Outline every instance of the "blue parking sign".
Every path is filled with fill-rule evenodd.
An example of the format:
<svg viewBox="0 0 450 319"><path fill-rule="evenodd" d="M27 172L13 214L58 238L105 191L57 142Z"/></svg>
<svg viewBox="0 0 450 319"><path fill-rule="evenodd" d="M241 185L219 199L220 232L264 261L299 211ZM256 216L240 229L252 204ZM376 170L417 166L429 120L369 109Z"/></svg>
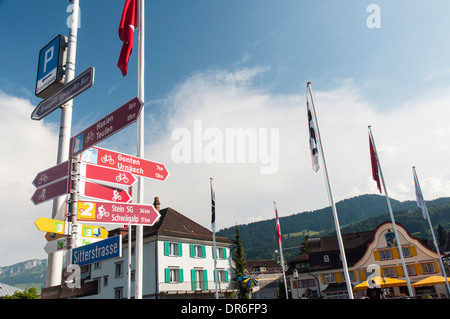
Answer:
<svg viewBox="0 0 450 319"><path fill-rule="evenodd" d="M58 35L40 51L39 56L37 76L35 95L44 99L49 96L63 85L62 81L64 76L63 64L65 63L66 50L65 49L67 41L64 36Z"/></svg>

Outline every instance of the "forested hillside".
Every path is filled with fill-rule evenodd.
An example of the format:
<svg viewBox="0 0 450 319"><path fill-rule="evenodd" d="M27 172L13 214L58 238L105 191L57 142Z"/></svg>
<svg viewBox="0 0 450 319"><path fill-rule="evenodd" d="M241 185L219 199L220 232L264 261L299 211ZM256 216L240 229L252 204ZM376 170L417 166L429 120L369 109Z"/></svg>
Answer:
<svg viewBox="0 0 450 319"><path fill-rule="evenodd" d="M283 250L286 261L298 255L299 247L306 233L311 237L335 235L335 229L331 207L327 207L319 210L293 214L293 215L279 218L283 237ZM338 202L336 206L342 233L350 233L374 229L381 223L390 220L385 197L380 195L362 195ZM275 219L256 222L245 225L238 225L241 239L247 259L274 259L274 251L278 249L276 241L276 223ZM396 222L403 225L415 236L421 238L430 238L430 233L427 222L423 219L421 210L417 206L415 201L400 202L391 198L391 205L394 212ZM426 202L434 227L441 223L447 230L450 226L450 198L442 198ZM234 239L235 235L235 226L218 231L218 235Z"/></svg>

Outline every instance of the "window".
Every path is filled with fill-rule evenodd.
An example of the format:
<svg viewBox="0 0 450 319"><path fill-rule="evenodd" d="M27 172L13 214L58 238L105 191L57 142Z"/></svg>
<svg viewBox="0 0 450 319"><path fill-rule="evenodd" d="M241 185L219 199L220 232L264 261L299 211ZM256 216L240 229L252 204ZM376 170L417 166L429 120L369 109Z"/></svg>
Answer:
<svg viewBox="0 0 450 319"><path fill-rule="evenodd" d="M223 283L229 282L229 278L228 271L223 269L219 269L217 270L218 276L218 282L222 282Z"/></svg>
<svg viewBox="0 0 450 319"><path fill-rule="evenodd" d="M434 263L426 263L421 265L423 270L423 274L428 274L437 272L435 270Z"/></svg>
<svg viewBox="0 0 450 319"><path fill-rule="evenodd" d="M122 299L123 297L123 287L117 287L119 288L115 288L114 291L114 298L117 299Z"/></svg>
<svg viewBox="0 0 450 319"><path fill-rule="evenodd" d="M323 260L324 258L324 262L329 262L329 256L328 255L324 255Z"/></svg>
<svg viewBox="0 0 450 319"><path fill-rule="evenodd" d="M396 269L393 267L389 268L385 268L383 269L384 271L384 276L388 277L393 278L397 277Z"/></svg>
<svg viewBox="0 0 450 319"><path fill-rule="evenodd" d="M304 280L298 280L298 288L303 288L314 287L314 283L313 279L306 279Z"/></svg>
<svg viewBox="0 0 450 319"><path fill-rule="evenodd" d="M227 253L226 248L222 248L218 247L216 248L217 250L217 259L227 259ZM213 259L215 256L214 251L214 247L212 247L212 249Z"/></svg>
<svg viewBox="0 0 450 319"><path fill-rule="evenodd" d="M206 251L205 246L191 244L190 247L190 257L197 258L205 258L206 256Z"/></svg>
<svg viewBox="0 0 450 319"><path fill-rule="evenodd" d="M208 286L207 271L203 269L198 269L196 268L191 270L191 278L192 290L207 290Z"/></svg>
<svg viewBox="0 0 450 319"><path fill-rule="evenodd" d="M412 256L410 250L410 248L408 247L402 247L402 252L404 257L410 257Z"/></svg>
<svg viewBox="0 0 450 319"><path fill-rule="evenodd" d="M181 243L171 242L164 242L164 255L167 256L182 256L182 245Z"/></svg>
<svg viewBox="0 0 450 319"><path fill-rule="evenodd" d="M336 282L335 274L333 273L329 273L331 274L323 274L324 282L325 284L334 283Z"/></svg>
<svg viewBox="0 0 450 319"><path fill-rule="evenodd" d="M392 259L392 255L390 250L383 250L379 251L380 253L380 258L381 260L385 260Z"/></svg>
<svg viewBox="0 0 450 319"><path fill-rule="evenodd" d="M414 265L407 265L406 268L407 266L408 275L413 276L417 275L416 274L415 268Z"/></svg>
<svg viewBox="0 0 450 319"><path fill-rule="evenodd" d="M97 262L95 263L94 264L94 269L101 269L101 262Z"/></svg>
<svg viewBox="0 0 450 319"><path fill-rule="evenodd" d="M165 271L165 282L168 283L182 283L184 280L184 276L183 269L177 268L166 268Z"/></svg>
<svg viewBox="0 0 450 319"><path fill-rule="evenodd" d="M116 279L118 277L122 277L123 275L123 262L119 262L115 264L115 275Z"/></svg>
<svg viewBox="0 0 450 319"><path fill-rule="evenodd" d="M103 286L108 286L109 281L109 277L108 276L104 276L103 279Z"/></svg>

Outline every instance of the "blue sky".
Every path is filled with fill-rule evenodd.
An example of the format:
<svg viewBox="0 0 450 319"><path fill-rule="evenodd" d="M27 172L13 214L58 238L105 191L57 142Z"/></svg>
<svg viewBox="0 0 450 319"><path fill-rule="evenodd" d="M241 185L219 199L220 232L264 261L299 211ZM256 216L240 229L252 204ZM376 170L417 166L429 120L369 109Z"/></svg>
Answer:
<svg viewBox="0 0 450 319"><path fill-rule="evenodd" d="M146 202L152 202L154 196L160 196L163 208L169 206L209 228L209 176L215 179L218 229L274 217L272 201L276 201L280 216L329 206L323 176L312 171L308 145L305 103L306 82L311 81L331 180L336 200L378 191L371 178L366 125L372 124L390 196L401 200L414 199L411 166L416 165L425 197L430 199L450 195L450 170L445 160L450 156L448 115L450 75L449 2L445 1L353 1L247 0L243 1L193 0L146 1L145 158L165 163L172 175L164 183L146 180ZM37 1L15 0L0 0L0 23L5 31L2 37L0 84L0 114L3 139L0 145L9 152L3 156L0 174L3 183L0 203L14 213L5 214L0 233L1 242L12 240L15 246L1 245L1 266L31 258L44 258L45 239L32 223L39 217L51 217L51 203L33 206L29 199L35 190L30 183L38 172L55 165L60 114L59 109L39 122L30 120L30 113L41 100L34 95L39 50L59 34L67 35L68 1L48 0ZM81 24L78 33L76 76L91 66L95 67L95 84L74 100L72 136L81 131L137 95L137 35L126 78L116 66L121 46L117 32L124 1L80 0ZM278 169L274 174L261 174L262 159L261 153L257 163L209 163L205 157L201 163L177 163L173 153L178 141L172 136L179 128L191 132L193 141L196 119L201 121L204 133L209 127L224 134L228 128L252 128L263 138L260 129L277 129ZM103 142L100 146L129 154L136 153L136 125L132 126ZM381 28L369 28L366 21L372 13L366 11L370 4L377 4L380 10ZM203 147L208 142L203 135ZM17 229L4 226L18 225Z"/></svg>

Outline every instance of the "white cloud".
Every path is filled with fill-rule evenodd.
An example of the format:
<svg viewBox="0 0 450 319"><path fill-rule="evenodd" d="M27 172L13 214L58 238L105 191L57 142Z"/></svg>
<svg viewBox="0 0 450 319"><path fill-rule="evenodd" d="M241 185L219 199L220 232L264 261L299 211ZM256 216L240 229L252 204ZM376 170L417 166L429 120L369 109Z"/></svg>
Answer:
<svg viewBox="0 0 450 319"><path fill-rule="evenodd" d="M163 103L168 112L164 133L148 142L146 153L149 159L165 163L171 173L169 179L162 183L147 181L146 187L147 201L152 201L154 196L159 196L163 207L169 206L209 228L210 208L209 178L214 177L216 192L216 213L217 227L221 228L274 217L273 201L276 201L281 216L328 206L328 202L322 170L317 173L312 172L308 143L304 91L289 95L276 95L263 88L253 85L255 77L264 75L266 68L259 67L235 70L211 70L197 73L176 87ZM414 164L430 187L425 192L429 199L450 195L446 180L450 173L445 162L450 154L444 134L448 128L446 121L449 112L447 107L450 96L442 96L438 98L407 101L396 109L382 113L361 98L362 94L351 81L346 81L344 85L326 93L313 86L318 119L330 178L336 200L367 193L377 193L376 185L371 178L367 127L371 124L390 196L402 200L414 200L411 168ZM215 128L223 132L228 128L278 128L280 133L279 142L279 170L273 175L262 175L259 170L260 164L245 163L217 164L195 163L175 164L170 154L177 141L171 139L171 133L178 128L184 128L191 133L194 139L194 120L202 120L203 132L208 128ZM203 140L203 148L208 141Z"/></svg>
<svg viewBox="0 0 450 319"><path fill-rule="evenodd" d="M31 120L30 115L34 108L28 100L9 96L0 91L0 134L1 138L0 147L2 151L0 170L0 206L2 210L2 220L0 224L0 247L1 262L0 267L31 258L45 258L46 254L43 249L45 244L44 233L39 231L33 223L40 217L46 217L51 218L51 203L46 203L36 206L30 200L35 190L32 182L37 173L56 164L56 157L58 136L55 127Z"/></svg>

